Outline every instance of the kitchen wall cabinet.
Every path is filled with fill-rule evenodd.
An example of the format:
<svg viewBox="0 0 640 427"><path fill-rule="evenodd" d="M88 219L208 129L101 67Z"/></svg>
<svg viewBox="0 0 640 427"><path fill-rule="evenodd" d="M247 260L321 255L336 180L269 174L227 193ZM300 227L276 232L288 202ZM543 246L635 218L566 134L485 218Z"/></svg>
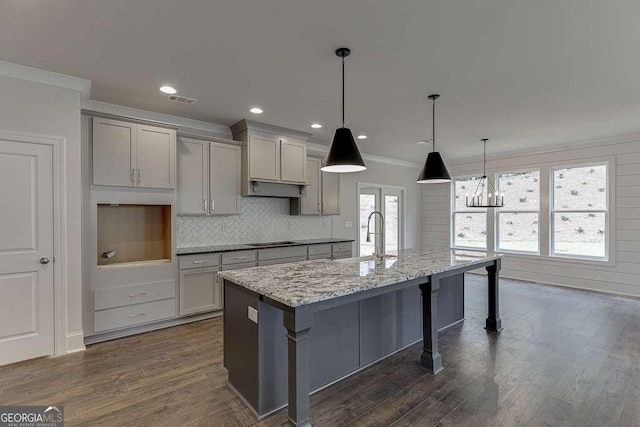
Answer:
<svg viewBox="0 0 640 427"><path fill-rule="evenodd" d="M246 120L242 120L231 127L235 140L243 142L242 159L242 194L248 196L301 197L303 186L307 184L307 147L306 142L312 134Z"/></svg>
<svg viewBox="0 0 640 427"><path fill-rule="evenodd" d="M241 157L241 146L225 143L204 141L181 137L178 146L178 214L185 215L228 215L240 213Z"/></svg>
<svg viewBox="0 0 640 427"><path fill-rule="evenodd" d="M99 185L171 189L175 187L175 130L171 129L132 123L123 121L94 117L92 145L93 149L93 185Z"/></svg>
<svg viewBox="0 0 640 427"><path fill-rule="evenodd" d="M307 176L308 178L305 197L291 200L291 215L336 215L340 214L340 179L339 174L322 172L321 169L322 159L311 157L307 159Z"/></svg>

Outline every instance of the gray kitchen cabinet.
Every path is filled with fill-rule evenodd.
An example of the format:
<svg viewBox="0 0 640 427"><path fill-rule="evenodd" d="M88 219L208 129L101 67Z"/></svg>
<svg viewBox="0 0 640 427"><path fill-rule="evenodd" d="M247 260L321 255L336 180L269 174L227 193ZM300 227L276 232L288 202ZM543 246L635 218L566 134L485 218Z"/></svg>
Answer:
<svg viewBox="0 0 640 427"><path fill-rule="evenodd" d="M285 183L302 184L307 184L307 153L305 141L298 140L293 138L280 138L280 172L281 170L280 180Z"/></svg>
<svg viewBox="0 0 640 427"><path fill-rule="evenodd" d="M319 215L322 213L321 200L322 195L321 190L321 160L318 158L307 158L307 178L306 197L300 198L300 215Z"/></svg>
<svg viewBox="0 0 640 427"><path fill-rule="evenodd" d="M163 188L170 189L175 187L175 130L161 127L143 125L116 120L94 117L92 145L93 149L93 185L100 185L157 188Z"/></svg>
<svg viewBox="0 0 640 427"><path fill-rule="evenodd" d="M175 141L175 131L173 130L143 125L137 125L137 153L136 157L137 181L138 187L175 189L175 154L176 150Z"/></svg>
<svg viewBox="0 0 640 427"><path fill-rule="evenodd" d="M293 215L336 215L340 214L340 179L339 174L333 173L326 173L321 171L322 160L318 158L310 157L307 160L307 179L306 196L298 199L292 199L290 203L290 213Z"/></svg>
<svg viewBox="0 0 640 427"><path fill-rule="evenodd" d="M217 310L222 308L222 288L217 276L218 267L209 267L207 268L197 268L180 271L180 315L185 316L210 311Z"/></svg>
<svg viewBox="0 0 640 427"><path fill-rule="evenodd" d="M93 184L98 185L123 186L134 186L136 182L135 170L136 124L120 121L95 117L93 121Z"/></svg>
<svg viewBox="0 0 640 427"><path fill-rule="evenodd" d="M178 214L208 214L209 186L209 142L197 140L188 140L181 138L177 148L177 172L178 176L177 183L177 206Z"/></svg>
<svg viewBox="0 0 640 427"><path fill-rule="evenodd" d="M322 212L326 215L336 215L340 214L340 178L339 174L322 172Z"/></svg>
<svg viewBox="0 0 640 427"><path fill-rule="evenodd" d="M248 179L258 181L272 181L276 182L280 181L281 154L280 147L280 140L275 137L270 137L259 135L251 135L247 146L248 158Z"/></svg>
<svg viewBox="0 0 640 427"><path fill-rule="evenodd" d="M178 215L227 215L240 213L241 171L241 146L225 143L204 141L181 137L178 147Z"/></svg>
<svg viewBox="0 0 640 427"><path fill-rule="evenodd" d="M241 147L239 146L214 142L210 144L210 165L209 172L210 180L209 184L210 192L210 201L209 205L210 213L218 215L236 214L240 214L241 171Z"/></svg>

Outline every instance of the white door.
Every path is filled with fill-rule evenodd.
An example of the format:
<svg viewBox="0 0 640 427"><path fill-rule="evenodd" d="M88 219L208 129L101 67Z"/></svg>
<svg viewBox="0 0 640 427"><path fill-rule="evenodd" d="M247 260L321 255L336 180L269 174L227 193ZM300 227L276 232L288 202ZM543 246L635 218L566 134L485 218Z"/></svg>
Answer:
<svg viewBox="0 0 640 427"><path fill-rule="evenodd" d="M0 198L2 204L0 214L0 365L47 355L54 354L53 229L53 151L51 146L0 140Z"/></svg>
<svg viewBox="0 0 640 427"><path fill-rule="evenodd" d="M359 203L360 221L359 228L359 256L372 255L377 247L379 253L386 253L391 254L396 251L403 248L403 191L399 189L380 186L381 187L361 187L359 193ZM382 222L379 215L372 216L369 224L368 217L374 211L380 212L384 218L384 234L382 234ZM367 230L369 230L370 242L367 242Z"/></svg>

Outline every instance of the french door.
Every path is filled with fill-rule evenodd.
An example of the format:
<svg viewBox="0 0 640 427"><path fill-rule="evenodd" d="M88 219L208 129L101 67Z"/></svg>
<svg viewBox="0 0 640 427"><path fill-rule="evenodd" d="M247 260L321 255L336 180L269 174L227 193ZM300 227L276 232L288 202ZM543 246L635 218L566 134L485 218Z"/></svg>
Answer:
<svg viewBox="0 0 640 427"><path fill-rule="evenodd" d="M403 241L402 237L404 212L403 211L403 190L399 189L380 186L368 186L359 188L359 256L366 256L374 254L377 247L379 253L392 253L403 248ZM369 216L375 211L380 212L384 217L384 234L382 234L382 222L380 216L376 214L369 220ZM370 238L368 243L367 239L368 229Z"/></svg>

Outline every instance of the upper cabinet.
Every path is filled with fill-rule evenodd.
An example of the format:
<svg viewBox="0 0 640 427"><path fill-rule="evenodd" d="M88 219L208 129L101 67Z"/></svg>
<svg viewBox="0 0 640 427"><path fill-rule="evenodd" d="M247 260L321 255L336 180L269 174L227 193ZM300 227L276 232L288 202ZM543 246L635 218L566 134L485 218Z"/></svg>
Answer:
<svg viewBox="0 0 640 427"><path fill-rule="evenodd" d="M132 123L116 120L94 117L92 145L93 149L93 185L99 185L171 189L175 187L175 130L171 129Z"/></svg>
<svg viewBox="0 0 640 427"><path fill-rule="evenodd" d="M304 186L308 183L307 170L307 149L306 142L311 134L246 120L242 120L231 127L235 140L243 142L242 165L242 189L243 195L277 195L283 197L300 197L304 192Z"/></svg>
<svg viewBox="0 0 640 427"><path fill-rule="evenodd" d="M321 172L322 159L311 157L306 160L307 168L308 180L305 197L291 200L291 215L336 215L340 214L340 174Z"/></svg>
<svg viewBox="0 0 640 427"><path fill-rule="evenodd" d="M178 214L187 215L231 215L240 213L241 157L241 146L227 143L212 142L181 137L178 146L178 192Z"/></svg>

